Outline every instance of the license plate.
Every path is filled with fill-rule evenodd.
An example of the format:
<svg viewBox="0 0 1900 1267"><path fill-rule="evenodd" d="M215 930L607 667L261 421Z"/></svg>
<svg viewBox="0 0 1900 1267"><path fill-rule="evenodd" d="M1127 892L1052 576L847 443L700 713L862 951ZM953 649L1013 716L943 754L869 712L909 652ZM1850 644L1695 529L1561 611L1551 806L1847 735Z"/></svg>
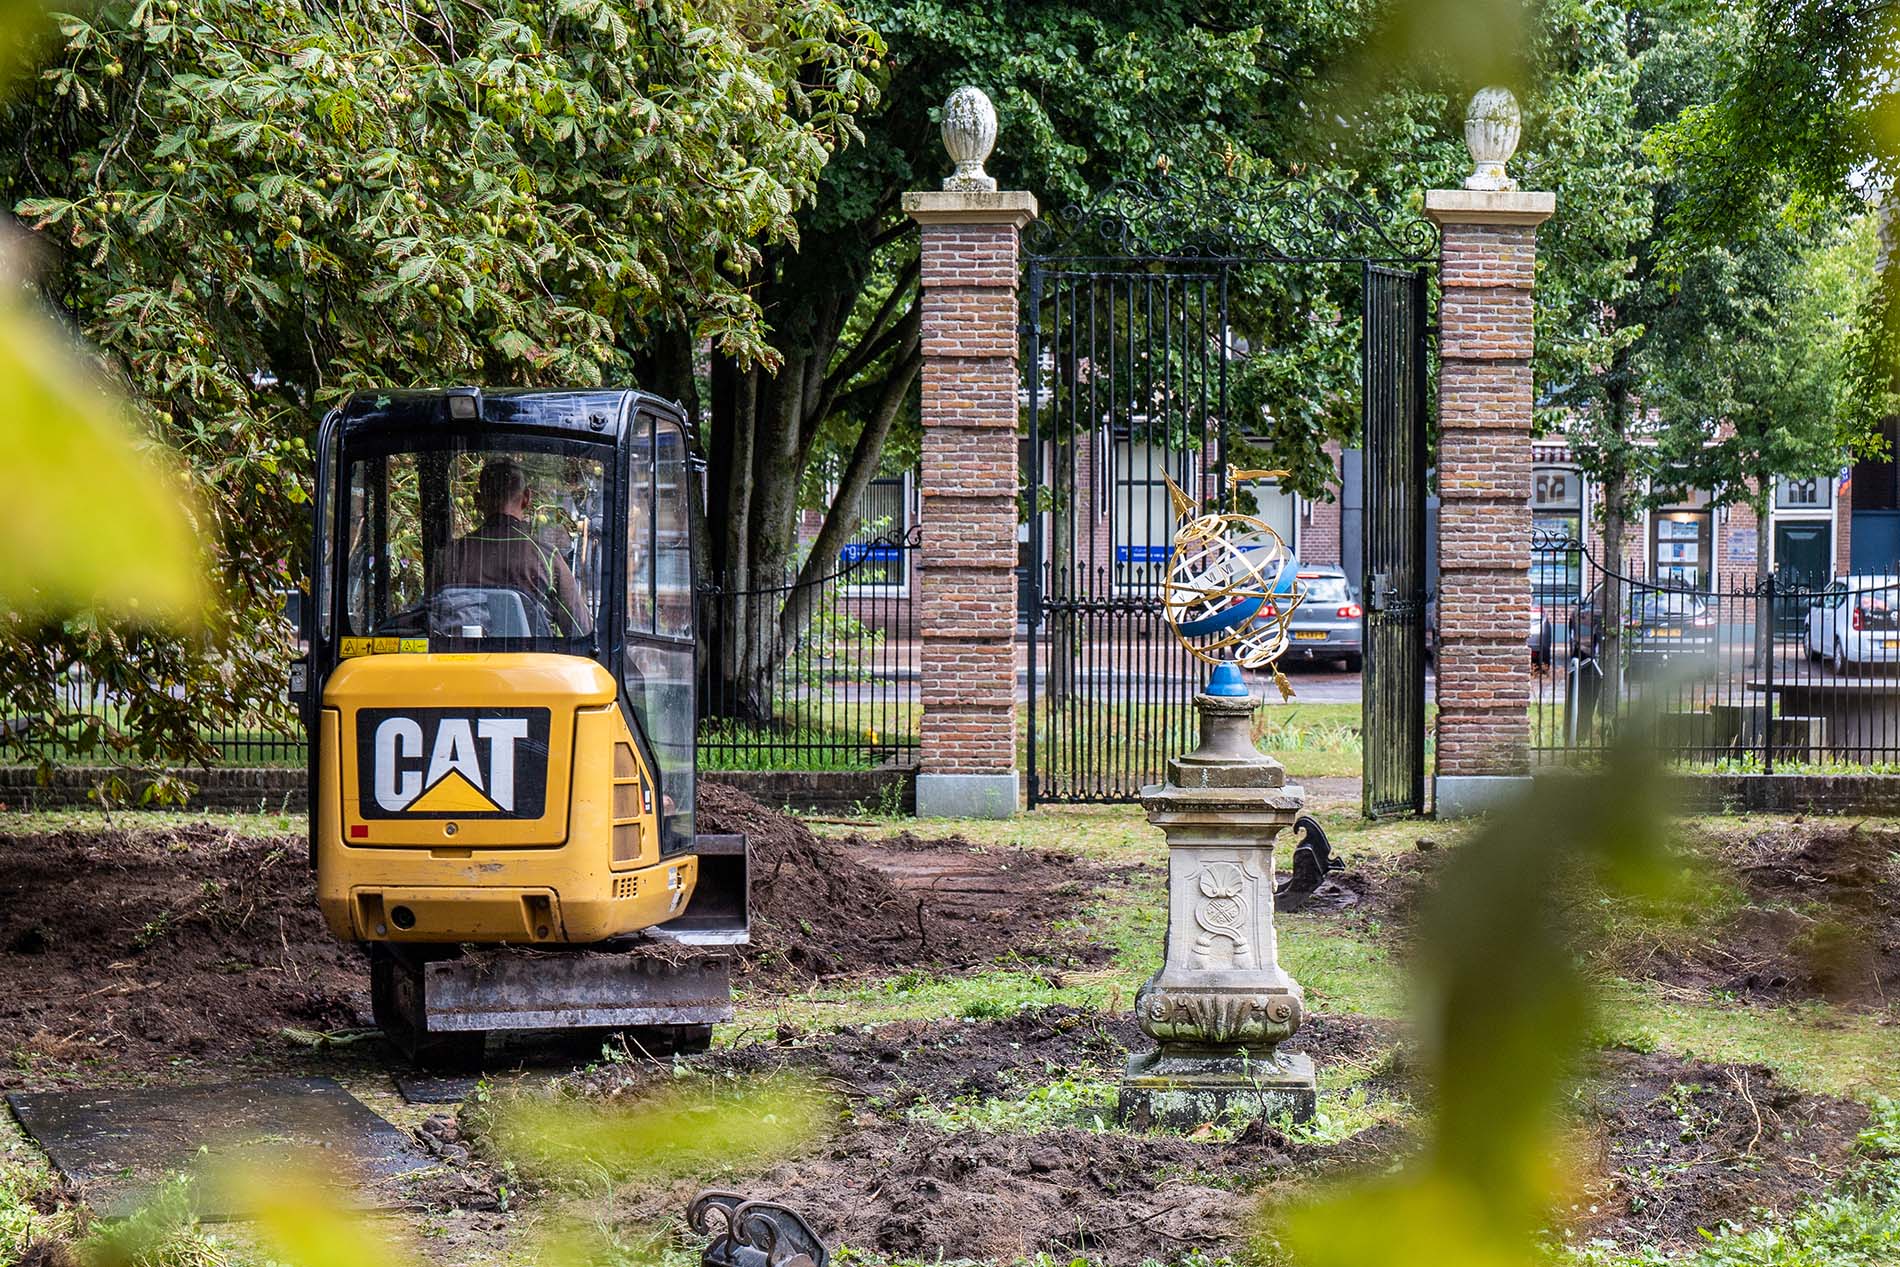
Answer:
<svg viewBox="0 0 1900 1267"><path fill-rule="evenodd" d="M1681 630L1676 628L1663 628L1652 631L1655 637L1672 638L1681 636Z"/></svg>
<svg viewBox="0 0 1900 1267"><path fill-rule="evenodd" d="M1327 636L1326 632L1322 631L1294 631L1293 637L1297 640L1325 640Z"/></svg>
<svg viewBox="0 0 1900 1267"><path fill-rule="evenodd" d="M1900 639L1892 638L1882 640L1881 644L1884 649L1893 649L1900 648Z"/></svg>

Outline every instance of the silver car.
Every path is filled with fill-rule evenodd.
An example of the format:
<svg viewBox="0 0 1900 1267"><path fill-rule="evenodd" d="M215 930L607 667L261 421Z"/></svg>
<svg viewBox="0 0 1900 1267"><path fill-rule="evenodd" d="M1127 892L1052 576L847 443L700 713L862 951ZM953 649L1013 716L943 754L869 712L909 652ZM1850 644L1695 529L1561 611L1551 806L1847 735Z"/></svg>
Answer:
<svg viewBox="0 0 1900 1267"><path fill-rule="evenodd" d="M1363 611L1344 572L1338 568L1310 566L1297 571L1297 579L1306 596L1293 613L1289 625L1290 642L1284 658L1287 662L1340 661L1348 672L1360 671L1363 660Z"/></svg>

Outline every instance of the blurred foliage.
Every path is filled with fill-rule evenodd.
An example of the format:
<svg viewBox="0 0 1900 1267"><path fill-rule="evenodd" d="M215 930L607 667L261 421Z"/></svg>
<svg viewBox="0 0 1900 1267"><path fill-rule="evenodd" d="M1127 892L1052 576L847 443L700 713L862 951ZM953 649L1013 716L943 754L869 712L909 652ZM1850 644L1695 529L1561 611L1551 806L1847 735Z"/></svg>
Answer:
<svg viewBox="0 0 1900 1267"><path fill-rule="evenodd" d="M1602 774L1542 779L1536 794L1499 813L1449 858L1419 920L1414 982L1416 1031L1434 1099L1422 1154L1392 1177L1364 1181L1287 1214L1282 1236L1303 1267L1373 1267L1377 1265L1496 1267L1537 1261L1536 1235L1566 1185L1561 1110L1578 1059L1593 1028L1593 992L1578 953L1578 905L1565 899L1582 882L1625 896L1661 899L1685 873L1669 857L1660 767L1636 745L1615 750Z"/></svg>
<svg viewBox="0 0 1900 1267"><path fill-rule="evenodd" d="M470 1110L472 1128L484 1147L529 1182L592 1190L632 1180L655 1182L758 1168L826 1138L838 1115L834 1102L805 1079L786 1075L714 1082L695 1081L631 1097L587 1097L556 1087L552 1092L522 1092L494 1097Z"/></svg>
<svg viewBox="0 0 1900 1267"><path fill-rule="evenodd" d="M84 354L34 303L17 270L18 244L0 240L0 467L9 473L10 493L0 521L0 608L45 617L96 606L150 619L190 619L202 599L202 566L193 532L199 511L164 463L139 442L123 405Z"/></svg>
<svg viewBox="0 0 1900 1267"><path fill-rule="evenodd" d="M40 291L93 345L205 497L200 533L213 549L216 601L197 636L180 640L90 615L59 623L17 612L0 624L0 684L14 713L38 720L11 744L28 752L62 726L93 725L98 747L129 761L204 759L207 723L281 727L292 634L282 609L304 572L310 451L316 416L355 388L471 382L516 385L627 382L635 349L656 325L679 325L743 361L776 362L749 279L767 245L791 240L827 158L855 135L849 114L875 98L880 40L829 0L502 0L420 0L332 9L291 0L108 0L56 16L30 56L38 77L0 113L0 193L35 233ZM126 702L114 725L72 714L54 688L70 674ZM82 536L97 512L41 530ZM95 497L120 489L103 467Z"/></svg>
<svg viewBox="0 0 1900 1267"><path fill-rule="evenodd" d="M0 463L11 483L7 509L0 517L0 610L46 617L97 604L152 620L189 620L201 599L200 565L193 537L193 508L153 455L143 452L122 406L93 362L30 298L22 246L8 232L0 236ZM0 100L4 99L42 14L36 0L9 0L0 6Z"/></svg>

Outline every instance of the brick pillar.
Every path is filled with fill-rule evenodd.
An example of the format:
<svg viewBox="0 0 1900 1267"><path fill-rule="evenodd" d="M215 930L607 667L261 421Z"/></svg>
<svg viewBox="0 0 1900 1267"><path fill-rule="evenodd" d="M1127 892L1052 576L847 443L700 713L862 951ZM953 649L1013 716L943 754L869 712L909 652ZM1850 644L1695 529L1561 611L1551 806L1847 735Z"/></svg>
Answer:
<svg viewBox="0 0 1900 1267"><path fill-rule="evenodd" d="M1460 189L1427 191L1425 212L1442 227L1438 478L1440 483L1438 636L1435 805L1441 817L1480 810L1520 785L1528 772L1529 654L1526 641L1530 604L1533 299L1536 227L1555 210L1551 193Z"/></svg>
<svg viewBox="0 0 1900 1267"><path fill-rule="evenodd" d="M922 383L921 560L917 570L920 612L921 765L916 792L919 815L1006 818L1017 809L1015 656L1018 462L1018 240L1021 227L1037 213L1036 200L1029 193L949 190L905 194L904 210L921 225Z"/></svg>

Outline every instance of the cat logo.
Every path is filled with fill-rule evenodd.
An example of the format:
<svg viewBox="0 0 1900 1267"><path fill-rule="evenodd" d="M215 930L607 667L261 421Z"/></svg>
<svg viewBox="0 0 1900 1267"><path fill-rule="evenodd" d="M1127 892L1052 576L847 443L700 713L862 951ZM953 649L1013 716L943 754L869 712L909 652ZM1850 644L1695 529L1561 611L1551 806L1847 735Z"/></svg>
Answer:
<svg viewBox="0 0 1900 1267"><path fill-rule="evenodd" d="M550 714L548 709L361 709L357 715L358 807L362 818L541 818L545 810Z"/></svg>

